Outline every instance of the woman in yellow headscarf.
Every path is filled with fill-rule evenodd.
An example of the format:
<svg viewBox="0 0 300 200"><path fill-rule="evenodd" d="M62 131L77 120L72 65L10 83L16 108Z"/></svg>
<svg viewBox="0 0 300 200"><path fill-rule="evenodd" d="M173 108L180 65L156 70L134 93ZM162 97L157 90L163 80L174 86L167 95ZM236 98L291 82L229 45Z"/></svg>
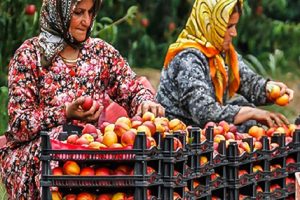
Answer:
<svg viewBox="0 0 300 200"><path fill-rule="evenodd" d="M245 64L235 50L232 44L232 38L237 36L236 26L242 12L243 0L196 0L189 18L184 29L183 29L176 42L170 45L165 60L160 83L157 95L157 99L166 109L166 115L170 118L178 118L190 125L204 126L209 121L218 122L224 120L236 124L240 124L250 120L256 120L269 126L287 124L288 120L283 115L269 112L261 109L255 108L255 105L263 105L272 102L266 90L267 86L274 85L278 85L281 89L281 94L287 93L289 97L289 101L293 99L293 91L284 84L279 82L269 81L251 71ZM240 94L237 98L236 93Z"/></svg>

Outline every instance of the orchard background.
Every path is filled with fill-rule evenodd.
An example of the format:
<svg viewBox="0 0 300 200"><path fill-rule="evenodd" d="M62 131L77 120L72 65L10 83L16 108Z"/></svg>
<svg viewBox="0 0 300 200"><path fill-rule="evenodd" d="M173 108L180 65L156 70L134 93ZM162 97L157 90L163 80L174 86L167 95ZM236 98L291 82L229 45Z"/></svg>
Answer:
<svg viewBox="0 0 300 200"><path fill-rule="evenodd" d="M156 89L165 54L170 43L174 42L186 22L194 0L104 0L101 10L97 18L92 36L102 38L116 47L139 75L146 75ZM265 77L282 81L295 90L295 99L288 107L269 106L267 109L284 113L292 123L300 113L300 108L297 104L300 100L300 84L299 80L300 70L300 49L299 45L300 31L300 1L290 0L247 0L245 4L244 13L238 26L238 36L234 42L240 54L242 54L252 68ZM0 136L6 130L8 117L7 112L7 81L8 63L15 51L25 39L35 36L39 33L39 12L42 4L42 0L1 0L0 5L0 99Z"/></svg>

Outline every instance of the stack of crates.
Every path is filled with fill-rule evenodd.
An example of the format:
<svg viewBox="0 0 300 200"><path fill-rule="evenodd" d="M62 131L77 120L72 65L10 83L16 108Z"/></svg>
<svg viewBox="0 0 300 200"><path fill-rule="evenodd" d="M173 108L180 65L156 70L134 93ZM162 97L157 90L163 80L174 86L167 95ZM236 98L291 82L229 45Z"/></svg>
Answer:
<svg viewBox="0 0 300 200"><path fill-rule="evenodd" d="M161 187L162 183L161 174L161 164L160 149L155 147L146 150L146 135L143 133L138 133L135 139L133 149L123 150L114 149L106 150L80 150L74 149L70 150L53 148L49 136L47 132L41 132L42 150L41 154L42 168L42 175L41 179L42 195L43 200L51 200L51 193L50 188L57 187L63 196L70 193L76 194L87 191L96 195L109 192L121 192L130 193L136 199L160 199L161 195ZM109 162L112 166L120 164L126 164L133 167L134 171L133 175L120 175L98 176L60 175L62 176L52 175L51 168L51 162L55 161L61 167L65 162L71 160L77 162L81 167L95 165L103 166ZM151 166L156 171L150 174L147 174L147 166Z"/></svg>

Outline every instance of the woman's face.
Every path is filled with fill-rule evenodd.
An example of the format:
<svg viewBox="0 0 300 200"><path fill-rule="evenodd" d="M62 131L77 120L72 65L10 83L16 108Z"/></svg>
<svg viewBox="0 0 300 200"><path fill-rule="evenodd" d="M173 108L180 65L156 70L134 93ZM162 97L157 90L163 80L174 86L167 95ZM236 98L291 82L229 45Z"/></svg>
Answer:
<svg viewBox="0 0 300 200"><path fill-rule="evenodd" d="M70 23L69 31L74 38L79 42L81 42L85 40L86 38L87 32L92 22L92 14L93 4L93 0L81 0L77 5L74 11L73 12Z"/></svg>
<svg viewBox="0 0 300 200"><path fill-rule="evenodd" d="M240 15L239 14L238 12L234 12L231 16L228 23L227 30L225 33L223 44L222 46L225 51L229 49L230 45L232 42L232 38L237 36L237 33L236 26L239 20Z"/></svg>

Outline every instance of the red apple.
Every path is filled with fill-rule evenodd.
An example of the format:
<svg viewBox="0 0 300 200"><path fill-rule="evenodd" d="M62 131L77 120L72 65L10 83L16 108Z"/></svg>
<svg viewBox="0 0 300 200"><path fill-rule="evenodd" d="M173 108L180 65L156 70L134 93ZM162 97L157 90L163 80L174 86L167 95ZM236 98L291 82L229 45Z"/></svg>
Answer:
<svg viewBox="0 0 300 200"><path fill-rule="evenodd" d="M97 200L111 200L112 195L108 194L103 194L99 195L96 199Z"/></svg>
<svg viewBox="0 0 300 200"><path fill-rule="evenodd" d="M75 200L94 200L95 198L93 197L95 196L87 192L83 192L77 195L77 199Z"/></svg>
<svg viewBox="0 0 300 200"><path fill-rule="evenodd" d="M84 101L81 106L84 111L87 111L91 109L89 108L91 108L93 104L93 100L90 96L86 96L84 99Z"/></svg>
<svg viewBox="0 0 300 200"><path fill-rule="evenodd" d="M286 165L293 164L291 163L296 163L296 160L292 157L287 157L286 161Z"/></svg>
<svg viewBox="0 0 300 200"><path fill-rule="evenodd" d="M273 192L277 189L281 189L281 187L277 184L272 184L270 187L270 192Z"/></svg>
<svg viewBox="0 0 300 200"><path fill-rule="evenodd" d="M70 144L76 144L77 139L79 138L77 134L71 134L73 135L69 135L67 139L67 143Z"/></svg>
<svg viewBox="0 0 300 200"><path fill-rule="evenodd" d="M67 194L66 197L65 195L63 199L66 200L76 200L77 198L78 197L74 194Z"/></svg>
<svg viewBox="0 0 300 200"><path fill-rule="evenodd" d="M97 128L93 125L88 123L88 124L85 125L82 131L82 134L88 134L86 133L92 134L93 133L97 134Z"/></svg>

